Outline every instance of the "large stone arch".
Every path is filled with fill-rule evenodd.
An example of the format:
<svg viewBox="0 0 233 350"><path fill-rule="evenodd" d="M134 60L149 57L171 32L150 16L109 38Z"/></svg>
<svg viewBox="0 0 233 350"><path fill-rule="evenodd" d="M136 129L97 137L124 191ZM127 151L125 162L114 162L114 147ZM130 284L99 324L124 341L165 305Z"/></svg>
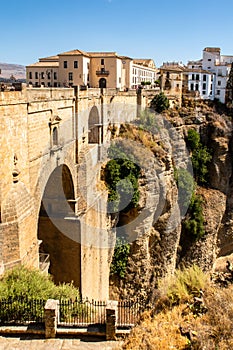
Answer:
<svg viewBox="0 0 233 350"><path fill-rule="evenodd" d="M55 283L65 282L69 282L73 281L76 286L81 288L81 256L80 233L80 226L78 221L75 216L75 195L74 184L71 172L67 165L63 164L58 166L53 170L48 179L44 189L38 216L38 238L40 242L40 257L41 267L45 269L49 267L49 271L53 277ZM47 259L49 255L49 264Z"/></svg>
<svg viewBox="0 0 233 350"><path fill-rule="evenodd" d="M88 137L88 143L95 144L99 144L100 142L100 126L101 128L100 121L100 117L98 108L95 106L93 106L90 111L88 121L88 132L89 130Z"/></svg>

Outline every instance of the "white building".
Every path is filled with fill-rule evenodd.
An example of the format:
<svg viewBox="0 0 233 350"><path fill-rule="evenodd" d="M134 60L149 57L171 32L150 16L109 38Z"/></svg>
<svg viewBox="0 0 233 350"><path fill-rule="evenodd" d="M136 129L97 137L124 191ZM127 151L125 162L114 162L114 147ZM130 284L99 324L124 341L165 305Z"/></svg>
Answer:
<svg viewBox="0 0 233 350"><path fill-rule="evenodd" d="M226 86L230 71L231 67L231 63L233 62L233 56L221 55L221 48L208 47L203 50L203 55L202 60L197 61L192 64L196 69L196 65L202 65L202 69L211 73L215 76L212 78L212 88L213 94L212 99L217 98L220 102L225 103ZM199 89L200 93L201 95L201 91Z"/></svg>
<svg viewBox="0 0 233 350"><path fill-rule="evenodd" d="M207 70L202 70L204 69L200 68L200 63L194 64L194 62L189 62L187 67L186 69L186 73L188 77L188 91L194 91L198 92L200 98L203 99L209 99L213 100L214 98L214 89L213 91L215 84L215 74Z"/></svg>

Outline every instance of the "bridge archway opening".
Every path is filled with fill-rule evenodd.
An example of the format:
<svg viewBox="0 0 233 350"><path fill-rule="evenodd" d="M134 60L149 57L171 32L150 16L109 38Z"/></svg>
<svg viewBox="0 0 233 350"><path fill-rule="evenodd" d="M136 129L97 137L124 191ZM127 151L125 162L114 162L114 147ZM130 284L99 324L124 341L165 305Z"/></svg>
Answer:
<svg viewBox="0 0 233 350"><path fill-rule="evenodd" d="M74 214L74 207L75 203L74 196L74 187L72 177L69 168L65 165L61 165L54 170L50 176L45 187L41 203L38 220L38 238L40 242L40 266L41 270L47 270L52 276L55 283L69 282L73 281L75 286L81 289L81 255L80 234L80 228Z"/></svg>
<svg viewBox="0 0 233 350"><path fill-rule="evenodd" d="M88 131L89 129L88 138L88 143L93 144L99 144L100 140L100 129L99 131L100 125L100 118L98 108L95 106L94 105L91 109L89 116L88 123Z"/></svg>

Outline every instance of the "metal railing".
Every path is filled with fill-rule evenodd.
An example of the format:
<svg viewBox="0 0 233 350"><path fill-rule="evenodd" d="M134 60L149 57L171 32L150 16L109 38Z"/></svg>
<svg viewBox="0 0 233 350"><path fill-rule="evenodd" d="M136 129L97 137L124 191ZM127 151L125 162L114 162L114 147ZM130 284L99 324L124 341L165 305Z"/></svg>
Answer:
<svg viewBox="0 0 233 350"><path fill-rule="evenodd" d="M0 325L7 324L27 324L33 322L39 323L43 321L44 311L44 307L47 300L35 299L31 299L23 296L21 297L14 297L0 300Z"/></svg>
<svg viewBox="0 0 233 350"><path fill-rule="evenodd" d="M62 325L69 325L86 326L92 324L105 324L106 320L106 302L100 301L78 300L76 299L75 301L69 300L60 300L59 307L60 311L60 315L59 324Z"/></svg>
<svg viewBox="0 0 233 350"><path fill-rule="evenodd" d="M143 309L137 300L136 302L130 301L119 301L118 304L117 326L121 327L128 326L134 326L139 320L140 316L143 311Z"/></svg>

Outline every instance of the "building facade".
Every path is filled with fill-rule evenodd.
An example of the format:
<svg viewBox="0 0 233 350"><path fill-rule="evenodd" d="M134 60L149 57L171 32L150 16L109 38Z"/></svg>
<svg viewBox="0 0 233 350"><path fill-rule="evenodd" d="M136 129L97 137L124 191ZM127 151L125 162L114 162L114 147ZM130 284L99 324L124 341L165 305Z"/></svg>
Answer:
<svg viewBox="0 0 233 350"><path fill-rule="evenodd" d="M139 87L141 84L153 86L156 79L157 71L154 61L151 59L135 59L125 56L121 56L114 52L86 52L79 50L74 50L62 53L55 56L40 58L39 61L26 67L27 73L27 83L34 87L64 87L79 86L97 88L116 88L120 90L134 89Z"/></svg>

